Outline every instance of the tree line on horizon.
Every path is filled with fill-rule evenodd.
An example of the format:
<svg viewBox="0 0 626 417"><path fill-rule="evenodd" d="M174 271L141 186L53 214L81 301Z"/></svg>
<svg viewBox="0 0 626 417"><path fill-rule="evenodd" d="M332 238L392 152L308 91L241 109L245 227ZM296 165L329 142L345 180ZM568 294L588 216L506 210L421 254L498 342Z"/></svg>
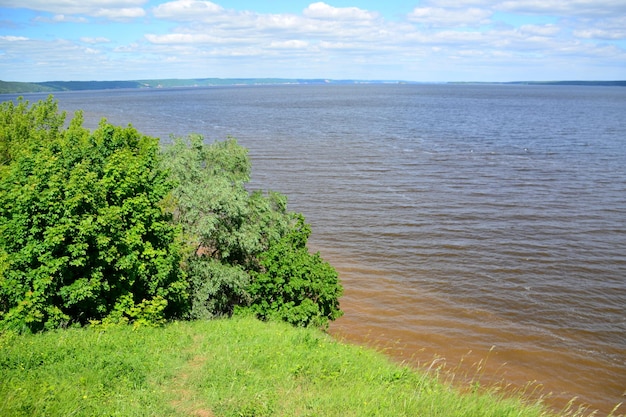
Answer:
<svg viewBox="0 0 626 417"><path fill-rule="evenodd" d="M301 214L287 211L287 197L275 192L248 191L244 186L250 179L251 164L246 150L233 138L208 144L199 134L173 140L172 144L161 148L159 140L142 134L134 128L114 126L103 119L93 132L83 126L82 112L77 112L68 124L52 95L33 105L22 99L4 102L0 107L0 331L32 332L76 325L130 323L138 325L157 325L173 319L203 319L249 313L261 319L280 319L298 326L324 326L342 314L338 304L342 289L336 270L317 253L310 253L306 244L312 230Z"/></svg>
<svg viewBox="0 0 626 417"><path fill-rule="evenodd" d="M120 89L143 89L189 87L239 86L244 85L289 85L293 84L312 85L342 84L378 83L401 82L399 81L367 80L342 80L320 79L296 79L274 78L198 78L194 79L164 79L142 80L98 81L57 81L35 82L12 82L0 80L0 94L45 93L51 93L63 91L113 90Z"/></svg>
<svg viewBox="0 0 626 417"><path fill-rule="evenodd" d="M240 85L274 85L297 84L309 85L346 84L432 84L413 81L387 80L357 80L347 79L343 80L321 79L300 79L266 78L199 78L195 79L168 79L111 81L57 81L35 82L10 82L0 80L0 94L46 93L52 93L62 91L77 91L100 90L168 88L185 87L233 86ZM499 84L533 85L594 86L626 87L626 80L564 80L562 81L522 81L500 82L443 82L434 84Z"/></svg>

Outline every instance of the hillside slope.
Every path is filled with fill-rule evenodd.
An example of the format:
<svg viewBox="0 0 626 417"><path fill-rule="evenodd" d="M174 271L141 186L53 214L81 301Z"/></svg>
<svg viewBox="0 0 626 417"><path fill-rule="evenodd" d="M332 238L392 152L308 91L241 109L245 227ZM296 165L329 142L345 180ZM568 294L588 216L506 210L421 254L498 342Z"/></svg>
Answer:
<svg viewBox="0 0 626 417"><path fill-rule="evenodd" d="M321 331L291 327L284 323L263 323L250 318L238 318L230 320L221 320L173 323L161 328L141 328L125 327L72 329L22 336L3 334L0 340L0 416L62 415L85 416L101 415L122 416L460 416L548 416L539 405L522 405L520 400L502 398L492 392L483 392L476 381L473 389L462 395L430 376L393 363L386 356L372 350L335 341Z"/></svg>

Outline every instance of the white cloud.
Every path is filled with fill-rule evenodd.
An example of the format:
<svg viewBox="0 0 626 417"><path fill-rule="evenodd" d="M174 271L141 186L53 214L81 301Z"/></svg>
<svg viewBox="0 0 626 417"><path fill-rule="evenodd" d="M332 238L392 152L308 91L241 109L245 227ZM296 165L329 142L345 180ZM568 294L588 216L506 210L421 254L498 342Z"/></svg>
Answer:
<svg viewBox="0 0 626 417"><path fill-rule="evenodd" d="M497 11L515 12L519 13L560 16L601 16L622 15L626 14L626 2L623 0L604 0L600 1L596 0L425 0L420 2L421 7L433 7L458 9L475 7L488 10Z"/></svg>
<svg viewBox="0 0 626 417"><path fill-rule="evenodd" d="M237 16L237 22L228 22L224 25L239 29L250 29L260 31L286 31L293 30L304 33L312 29L311 23L304 20L299 16L287 14L282 15L278 14L258 14L246 13Z"/></svg>
<svg viewBox="0 0 626 417"><path fill-rule="evenodd" d="M218 42L221 40L206 34L200 33L172 33L170 34L160 35L150 34L146 34L145 37L149 42L156 44L200 44L210 42Z"/></svg>
<svg viewBox="0 0 626 417"><path fill-rule="evenodd" d="M462 9L451 9L428 7L417 7L408 15L408 19L413 22L425 25L431 27L450 27L473 26L479 26L489 24L492 13L490 10L476 8Z"/></svg>
<svg viewBox="0 0 626 417"><path fill-rule="evenodd" d="M11 42L15 42L26 41L30 39L25 37L19 36L0 36L0 40L5 41Z"/></svg>
<svg viewBox="0 0 626 417"><path fill-rule="evenodd" d="M37 16L34 20L38 22L42 22L47 23L45 22L58 23L87 23L88 21L86 18L78 16L69 15L61 14L56 14L52 18L41 16Z"/></svg>
<svg viewBox="0 0 626 417"><path fill-rule="evenodd" d="M626 39L626 28L616 30L594 29L588 29L576 30L573 32L574 36L581 38L588 39L613 40L619 40Z"/></svg>
<svg viewBox="0 0 626 417"><path fill-rule="evenodd" d="M303 49L309 47L309 42L301 40L288 40L286 41L274 41L270 43L269 47L273 49Z"/></svg>
<svg viewBox="0 0 626 417"><path fill-rule="evenodd" d="M146 14L144 9L139 7L133 7L131 8L107 8L99 9L91 13L92 16L114 20L127 20L142 17Z"/></svg>
<svg viewBox="0 0 626 417"><path fill-rule="evenodd" d="M567 51L577 51L583 56L589 56L593 50L573 41L571 35L574 22L581 22L578 18L564 19L551 24L533 24L515 25L498 21L494 10L506 8L505 2L481 0L432 0L413 10L404 21L388 21L375 13L356 8L337 8L321 2L311 4L300 14L266 14L249 11L226 9L213 2L190 0L174 0L152 10L157 18L181 23L167 34L150 33L144 37L153 47L152 53L176 60L180 64L193 65L192 56L198 65L220 57L255 60L251 67L255 77L260 68L281 62L280 68L288 67L311 71L323 64L337 72L344 68L366 68L376 62L403 69L436 58L440 63L471 64L471 59L504 66L507 59L512 62L543 59L544 67L550 66L550 57L561 57ZM603 53L624 54L622 49L614 48ZM522 0L529 11L532 1ZM581 37L593 34L580 32Z"/></svg>
<svg viewBox="0 0 626 417"><path fill-rule="evenodd" d="M261 13L250 10L226 8L214 2L198 0L171 0L147 9L150 19L136 19L135 23L148 24L142 33L137 25L131 32L144 34L119 42L118 35L113 42L100 30L97 37L84 37L75 42L46 42L21 36L29 33L16 27L0 38L0 49L4 53L0 69L3 74L26 77L15 68L29 68L35 71L36 63L46 63L45 78L56 71L66 79L112 79L217 76L238 77L277 76L339 78L380 78L425 80L518 78L514 74L529 74L529 67L537 74L557 74L565 68L573 70L585 64L588 74L591 68L624 69L626 59L622 39L626 39L626 15L617 12L625 0L602 3L611 12L604 12L594 1L574 0L570 2L589 9L585 17L568 2L552 0L499 0L424 0L403 19L387 20L378 13L354 7L334 7L324 2L313 2L300 13ZM30 6L54 10L58 22L72 23L70 19L83 19L87 16L109 19L133 19L144 15L145 0L28 0ZM24 0L0 0L0 4L21 4ZM546 20L545 9L561 14ZM38 21L43 25L53 23L54 17Z"/></svg>
<svg viewBox="0 0 626 417"><path fill-rule="evenodd" d="M3 58L6 64L2 71L4 80L21 80L24 76L30 81L46 81L62 79L70 80L91 79L96 79L95 74L101 74L112 67L111 61L106 55L95 49L64 40L46 41L28 39L18 43L13 42L5 43L0 37L0 49L4 50L6 54Z"/></svg>
<svg viewBox="0 0 626 417"><path fill-rule="evenodd" d="M144 16L145 12L142 7L148 0L30 0L25 4L25 0L2 0L1 6L9 8L27 8L31 10L53 13L58 16L54 18L70 19L67 15L82 15L106 18L111 18L115 20L135 18Z"/></svg>
<svg viewBox="0 0 626 417"><path fill-rule="evenodd" d="M159 5L152 10L155 17L163 19L170 19L176 21L194 21L201 20L209 16L223 13L225 9L218 5L209 1L193 0L177 0L165 3Z"/></svg>
<svg viewBox="0 0 626 417"><path fill-rule="evenodd" d="M505 0L507 1L494 2L493 8L499 10L510 12L529 13L546 15L569 16L607 16L617 14L626 14L626 2L622 0L605 0L601 1L593 0Z"/></svg>
<svg viewBox="0 0 626 417"><path fill-rule="evenodd" d="M580 19L573 33L577 37L587 39L614 40L622 40L626 39L626 15L610 17L593 20L587 19Z"/></svg>
<svg viewBox="0 0 626 417"><path fill-rule="evenodd" d="M317 19L342 20L372 20L379 17L378 13L365 10L355 7L349 7L339 8L331 6L323 2L317 2L311 4L303 11L303 15L308 18Z"/></svg>
<svg viewBox="0 0 626 417"><path fill-rule="evenodd" d="M113 52L118 53L126 53L137 54L141 53L141 51L138 43L129 43L131 44L119 46L113 49Z"/></svg>
<svg viewBox="0 0 626 417"><path fill-rule="evenodd" d="M369 19L373 14L352 8L323 8L331 14L323 14L327 17L337 12L338 19L322 19L293 14L265 14L248 11L227 10L212 2L191 0L175 0L152 9L155 18L179 22L180 26L173 29L167 34L148 33L144 38L154 44L199 44L227 44L240 45L245 44L254 45L255 54L257 47L266 47L270 45L295 45L294 42L314 44L322 40L343 38L365 41L379 41L388 34L381 32L383 22L353 19L357 17Z"/></svg>
<svg viewBox="0 0 626 417"><path fill-rule="evenodd" d="M524 34L540 36L552 36L558 34L562 29L556 25L552 24L547 24L545 25L522 25L519 29L520 32Z"/></svg>
<svg viewBox="0 0 626 417"><path fill-rule="evenodd" d="M91 44L107 43L111 42L111 40L105 37L81 37L80 40L81 42Z"/></svg>

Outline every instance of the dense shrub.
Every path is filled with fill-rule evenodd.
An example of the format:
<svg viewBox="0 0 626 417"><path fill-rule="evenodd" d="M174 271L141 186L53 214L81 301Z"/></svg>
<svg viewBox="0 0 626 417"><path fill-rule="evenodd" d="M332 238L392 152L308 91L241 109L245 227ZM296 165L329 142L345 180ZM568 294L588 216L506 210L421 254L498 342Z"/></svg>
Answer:
<svg viewBox="0 0 626 417"><path fill-rule="evenodd" d="M311 231L301 215L287 211L287 199L279 193L249 192L245 187L250 178L250 162L246 150L232 138L208 145L198 134L177 140L162 150L157 139L140 134L134 127L116 127L103 120L93 132L84 128L80 111L67 126L52 97L31 107L27 101L5 102L0 109L0 329L36 330L97 321L157 324L174 317L208 318L245 310L265 319L278 318L294 324L323 326L340 315L338 300L342 290L335 270L318 255L309 253L305 245Z"/></svg>
<svg viewBox="0 0 626 417"><path fill-rule="evenodd" d="M252 300L250 308L260 318L277 318L299 326L312 325L323 328L328 322L341 316L338 299L342 294L342 289L339 283L337 273L331 265L324 261L318 253L312 254L308 252L306 245L311 230L301 215L296 217L296 222L286 235L278 241L271 244L267 251L263 252L260 257L262 267L259 272L253 274L254 278L249 289Z"/></svg>
<svg viewBox="0 0 626 417"><path fill-rule="evenodd" d="M206 145L201 136L194 135L185 139L179 138L165 150L165 163L177 184L172 194L175 220L181 225L190 248L186 262L192 293L192 318L231 315L234 310L251 311L261 318L277 318L299 325L323 325L341 315L337 301L341 291L336 271L318 255L310 255L305 246L311 230L302 216L286 210L286 197L278 193L248 192L245 187L250 175L250 164L246 150L233 139Z"/></svg>
<svg viewBox="0 0 626 417"><path fill-rule="evenodd" d="M82 115L78 112L67 129L63 128L65 115L58 112L56 103L49 99L32 106L24 101L3 103L1 111L0 139L3 162L0 171L0 321L1 327L34 330L109 318L120 320L142 317L144 309L157 319L178 313L185 301L186 282L179 267L180 256L177 243L177 230L160 204L171 188L167 173L159 167L158 140L140 134L135 129L115 127L103 120L93 133L82 127Z"/></svg>

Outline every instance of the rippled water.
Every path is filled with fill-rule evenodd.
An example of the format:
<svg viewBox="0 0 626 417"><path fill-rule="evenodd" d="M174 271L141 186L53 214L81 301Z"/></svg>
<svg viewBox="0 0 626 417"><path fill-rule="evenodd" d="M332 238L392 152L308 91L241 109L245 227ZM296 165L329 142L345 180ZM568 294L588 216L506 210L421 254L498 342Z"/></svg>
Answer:
<svg viewBox="0 0 626 417"><path fill-rule="evenodd" d="M427 366L433 361L470 378L480 375L486 383L502 382L516 388L534 380L557 408L574 396L605 414L626 398L626 169L626 97L625 88L462 85L365 85L357 86L271 86L170 90L58 93L62 109L85 109L86 123L93 128L102 116L117 124L131 123L144 133L165 138L195 132L217 140L232 134L249 149L253 164L252 188L274 189L290 196L290 209L303 212L313 228L312 245L337 267L347 291L342 303L346 315L330 328L338 337L379 345L401 359Z"/></svg>

